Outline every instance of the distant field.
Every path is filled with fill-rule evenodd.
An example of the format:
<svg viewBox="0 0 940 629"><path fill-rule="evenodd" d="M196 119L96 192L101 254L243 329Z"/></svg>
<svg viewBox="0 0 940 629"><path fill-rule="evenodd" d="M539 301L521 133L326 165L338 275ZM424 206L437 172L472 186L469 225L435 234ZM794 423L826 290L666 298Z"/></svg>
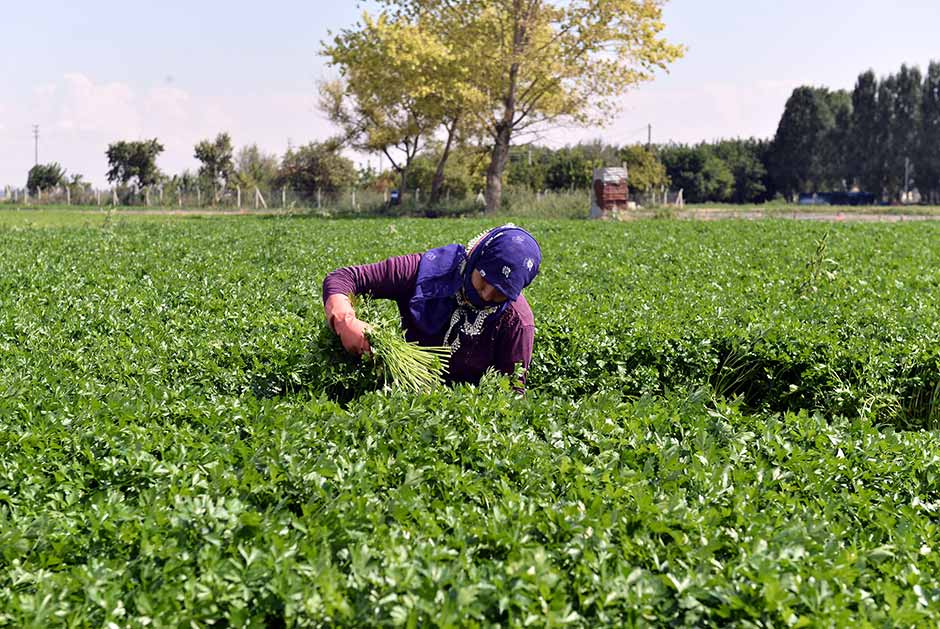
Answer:
<svg viewBox="0 0 940 629"><path fill-rule="evenodd" d="M194 218L158 215L0 210L0 626L550 626L937 626L940 621L940 321L935 301L940 283L940 224L815 223L787 220L602 222L520 219L544 247L542 273L526 291L537 320L535 354L526 397L516 398L499 379L412 396L354 377L356 368L325 331L319 284L330 269L467 240L497 222L488 218L331 220L283 216Z"/></svg>

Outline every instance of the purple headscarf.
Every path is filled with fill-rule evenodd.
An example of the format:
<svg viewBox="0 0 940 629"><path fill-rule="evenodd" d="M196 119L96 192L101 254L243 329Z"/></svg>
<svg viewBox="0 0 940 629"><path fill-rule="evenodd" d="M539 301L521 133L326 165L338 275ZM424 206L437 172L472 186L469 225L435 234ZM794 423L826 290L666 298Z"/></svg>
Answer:
<svg viewBox="0 0 940 629"><path fill-rule="evenodd" d="M426 334L432 334L444 328L457 306L460 297L478 310L493 308L482 301L471 283L472 271L477 270L485 280L506 296L507 300L493 309L488 316L499 315L516 299L537 274L541 260L541 251L535 239L526 231L509 223L485 233L471 248L469 255L462 245L453 244L426 251L419 263L415 294L410 301L409 309L418 328Z"/></svg>

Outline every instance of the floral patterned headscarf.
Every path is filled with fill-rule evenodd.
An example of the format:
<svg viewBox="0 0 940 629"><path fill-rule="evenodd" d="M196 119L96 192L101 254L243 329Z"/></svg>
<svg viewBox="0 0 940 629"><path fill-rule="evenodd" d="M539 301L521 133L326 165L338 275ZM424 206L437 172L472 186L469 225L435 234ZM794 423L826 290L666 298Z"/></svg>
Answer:
<svg viewBox="0 0 940 629"><path fill-rule="evenodd" d="M467 247L455 244L430 250L423 255L419 264L415 295L410 300L409 309L416 324L424 333L432 334L441 330L450 322L446 338L459 319L473 316L472 328L480 329L484 320L502 313L509 305L534 278L538 272L541 260L541 251L535 239L525 230L508 223L477 236ZM507 301L491 306L482 301L470 282L473 270L477 270L484 279L507 297Z"/></svg>

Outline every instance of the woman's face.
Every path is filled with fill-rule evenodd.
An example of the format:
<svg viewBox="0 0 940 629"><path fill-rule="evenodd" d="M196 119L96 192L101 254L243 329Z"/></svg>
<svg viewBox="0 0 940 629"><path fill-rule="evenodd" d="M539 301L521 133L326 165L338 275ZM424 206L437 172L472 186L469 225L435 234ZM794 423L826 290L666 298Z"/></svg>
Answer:
<svg viewBox="0 0 940 629"><path fill-rule="evenodd" d="M471 281L472 285L482 300L490 304L499 304L504 302L509 298L501 292L483 278L479 271L473 270L471 277Z"/></svg>

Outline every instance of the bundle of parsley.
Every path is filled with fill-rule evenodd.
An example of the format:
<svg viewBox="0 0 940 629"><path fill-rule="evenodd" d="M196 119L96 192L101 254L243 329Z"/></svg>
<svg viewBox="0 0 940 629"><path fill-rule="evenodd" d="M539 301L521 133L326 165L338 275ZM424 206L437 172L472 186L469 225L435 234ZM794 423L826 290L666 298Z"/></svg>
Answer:
<svg viewBox="0 0 940 629"><path fill-rule="evenodd" d="M447 346L426 347L407 341L401 328L398 314L390 302L376 300L363 296L353 296L352 300L357 314L357 318L370 326L367 336L372 350L371 359L385 379L385 385L414 393L427 391L442 382L446 373L451 351Z"/></svg>

